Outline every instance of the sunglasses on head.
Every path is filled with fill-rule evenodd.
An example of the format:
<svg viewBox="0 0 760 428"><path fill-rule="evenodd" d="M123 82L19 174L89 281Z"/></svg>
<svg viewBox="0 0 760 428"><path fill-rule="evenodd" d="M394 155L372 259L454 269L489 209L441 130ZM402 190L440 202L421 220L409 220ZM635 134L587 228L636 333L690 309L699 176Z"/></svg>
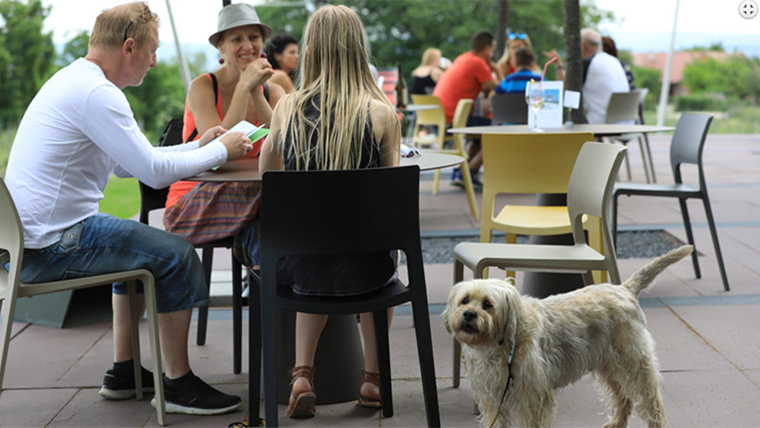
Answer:
<svg viewBox="0 0 760 428"><path fill-rule="evenodd" d="M146 10L138 16L138 20L140 17L146 21L150 21L149 20L156 17L156 14L152 12L149 8L146 8ZM130 20L130 21L126 27L124 33L124 41L125 43L128 38L128 33L129 31L135 23L134 20Z"/></svg>
<svg viewBox="0 0 760 428"><path fill-rule="evenodd" d="M525 40L527 36L525 33L510 33L508 37L510 41L511 40L517 39L521 40Z"/></svg>

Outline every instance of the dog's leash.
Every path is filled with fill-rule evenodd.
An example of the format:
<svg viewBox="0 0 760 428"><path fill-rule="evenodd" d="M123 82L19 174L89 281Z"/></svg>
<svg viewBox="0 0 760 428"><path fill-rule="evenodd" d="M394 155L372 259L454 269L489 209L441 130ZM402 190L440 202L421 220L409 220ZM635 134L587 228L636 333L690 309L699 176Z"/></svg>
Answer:
<svg viewBox="0 0 760 428"><path fill-rule="evenodd" d="M494 416L490 423L488 428L492 428L500 412L501 406L502 406L506 396L506 394L511 383L512 377L511 370L511 366L515 351L516 343L515 339L511 345L510 352L508 359L508 375L506 384L500 402L499 406L497 408L497 412Z"/></svg>

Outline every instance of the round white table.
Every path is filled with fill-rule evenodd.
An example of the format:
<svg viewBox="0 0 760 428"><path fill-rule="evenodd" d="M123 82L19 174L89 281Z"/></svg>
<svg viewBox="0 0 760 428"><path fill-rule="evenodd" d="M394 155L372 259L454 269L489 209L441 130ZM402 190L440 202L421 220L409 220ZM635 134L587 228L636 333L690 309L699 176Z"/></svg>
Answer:
<svg viewBox="0 0 760 428"><path fill-rule="evenodd" d="M261 175L259 172L259 157L244 157L239 159L227 162L215 170L208 170L191 177L186 178L185 181L202 181L215 182L238 181L261 181ZM450 167L460 164L464 159L459 156L449 154L433 153L426 152L421 155L410 157L404 157L400 159L400 166L418 165L421 171L425 171Z"/></svg>
<svg viewBox="0 0 760 428"><path fill-rule="evenodd" d="M631 125L617 124L575 124L571 129L564 126L560 128L542 128L545 133L586 132L591 132L596 137L613 137L628 134L642 133L665 132L673 131L676 128L668 126L645 125L629 124ZM527 125L498 125L494 126L484 126L453 128L446 131L453 134L464 134L470 136L479 136L485 134L504 134L531 133Z"/></svg>

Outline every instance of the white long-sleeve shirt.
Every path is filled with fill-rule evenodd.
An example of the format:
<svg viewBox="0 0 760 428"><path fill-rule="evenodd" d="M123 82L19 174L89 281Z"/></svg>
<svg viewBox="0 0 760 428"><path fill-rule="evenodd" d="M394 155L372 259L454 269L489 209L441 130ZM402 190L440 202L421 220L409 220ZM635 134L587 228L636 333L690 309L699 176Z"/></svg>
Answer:
<svg viewBox="0 0 760 428"><path fill-rule="evenodd" d="M26 248L44 248L60 240L63 231L98 212L98 201L103 198L103 191L112 173L120 177L134 177L154 188L165 187L178 180L196 174L226 161L228 152L221 142L215 142L199 148L197 142L163 148L154 148L140 130L124 93L106 78L100 66L81 58L54 75L40 90L29 106L20 124L10 155L5 179L18 210L23 225Z"/></svg>
<svg viewBox="0 0 760 428"><path fill-rule="evenodd" d="M589 124L603 124L606 120L606 113L611 95L616 92L629 92L630 88L625 72L618 59L602 51L594 55L588 67L587 75L582 90L582 101L587 119Z"/></svg>

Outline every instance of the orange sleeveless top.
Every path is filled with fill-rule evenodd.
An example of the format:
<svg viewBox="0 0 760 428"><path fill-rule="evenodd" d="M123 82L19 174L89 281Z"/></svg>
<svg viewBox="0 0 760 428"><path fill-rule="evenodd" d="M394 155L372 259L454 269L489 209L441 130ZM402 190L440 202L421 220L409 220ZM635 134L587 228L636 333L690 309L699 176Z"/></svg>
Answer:
<svg viewBox="0 0 760 428"><path fill-rule="evenodd" d="M166 201L165 208L168 208L174 205L187 193L199 184L199 182L187 181L178 181L170 186ZM187 142L194 130L196 130L196 126L193 115L188 110L186 100L186 105L183 117L183 129L182 136L183 142ZM223 120L220 91L217 91L215 103L220 120ZM253 150L245 156L254 157L258 155L258 150ZM200 134L196 133L194 141L200 138ZM210 74L205 74L213 83L213 79ZM255 126L260 126L257 122Z"/></svg>

